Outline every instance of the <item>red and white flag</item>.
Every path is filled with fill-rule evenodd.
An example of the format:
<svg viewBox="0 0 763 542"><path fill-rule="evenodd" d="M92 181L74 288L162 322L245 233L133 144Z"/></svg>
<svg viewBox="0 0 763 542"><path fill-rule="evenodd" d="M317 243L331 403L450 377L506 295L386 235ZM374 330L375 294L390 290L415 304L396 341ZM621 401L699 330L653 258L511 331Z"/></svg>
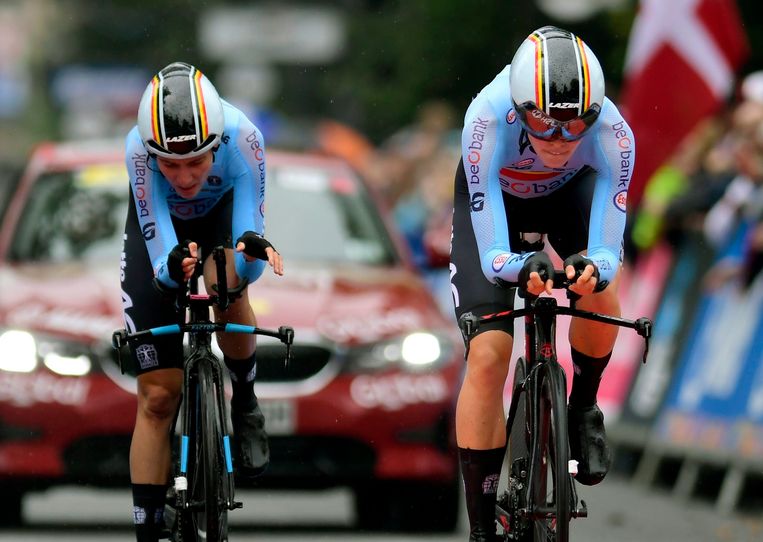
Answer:
<svg viewBox="0 0 763 542"><path fill-rule="evenodd" d="M641 0L638 13L631 31L625 66L624 83L620 103L623 114L634 132L637 144L637 161L628 194L628 206L635 211L641 198L645 184L655 170L668 159L681 141L701 119L718 112L733 88L736 71L748 56L749 46L735 0Z"/></svg>

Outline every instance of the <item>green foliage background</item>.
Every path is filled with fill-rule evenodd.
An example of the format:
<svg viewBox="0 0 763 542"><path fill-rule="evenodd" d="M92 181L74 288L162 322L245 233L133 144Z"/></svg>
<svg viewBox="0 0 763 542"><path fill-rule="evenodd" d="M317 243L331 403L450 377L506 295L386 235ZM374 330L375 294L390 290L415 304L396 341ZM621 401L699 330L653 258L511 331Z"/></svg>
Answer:
<svg viewBox="0 0 763 542"><path fill-rule="evenodd" d="M423 103L432 99L446 99L460 115L474 95L508 62L519 43L533 29L546 24L557 24L580 34L596 52L608 78L607 95L617 100L629 33L636 10L636 0L617 10L603 11L585 22L570 24L548 18L529 0L325 0L301 1L302 5L322 4L342 11L348 23L349 35L347 47L342 57L326 66L277 66L283 84L272 108L293 117L331 117L345 121L378 142L413 119ZM59 0L64 12L72 13L64 47L57 47L56 54L44 55L37 61L43 78L65 63L141 65L151 72L179 58L200 65L214 79L215 65L201 55L197 39L199 18L215 5L253 5L267 2L165 0L159 3L152 0ZM763 69L763 3L759 0L737 0L753 53L742 73Z"/></svg>

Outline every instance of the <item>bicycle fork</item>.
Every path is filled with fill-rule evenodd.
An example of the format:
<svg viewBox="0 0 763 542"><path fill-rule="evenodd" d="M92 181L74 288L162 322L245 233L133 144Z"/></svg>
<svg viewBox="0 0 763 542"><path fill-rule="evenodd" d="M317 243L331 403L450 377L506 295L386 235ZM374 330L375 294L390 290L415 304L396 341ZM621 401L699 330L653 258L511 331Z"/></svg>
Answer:
<svg viewBox="0 0 763 542"><path fill-rule="evenodd" d="M184 373L184 390L193 390L197 395L191 402L190 397L183 401L182 412L180 446L180 466L178 475L174 478L174 485L176 500L176 506L178 510L186 510L198 507L204 503L191 502L188 493L188 469L191 440L189 435L194 434L197 439L201 438L199 426L201 417L198 383L192 384L192 378L198 378L198 372L194 369L204 356L200 356L187 361ZM223 453L226 483L225 498L225 505L228 510L232 510L243 507L243 503L234 500L234 485L233 468L230 437L227 430L227 415L222 374L219 365L212 363L211 367L216 398L219 425L222 435L222 440L219 444Z"/></svg>
<svg viewBox="0 0 763 542"><path fill-rule="evenodd" d="M537 401L532 400L531 393L538 397L542 382L538 373L544 364L536 364L522 382L515 383L512 394L506 425L507 436L511 434L511 429L514 425L520 403L520 396L525 402L525 417L529 416L533 438L529 445L528 456L512 459L509 475L509 488L499 499L496 504L496 519L500 524L507 540L520 540L532 520L552 517L554 512L543 510L536 510L529 497L536 490L533 486L533 474L532 469L537 468L538 456L540 450L538 428L539 411ZM573 472L569 472L568 479L570 490L570 518L584 518L588 516L587 506L584 500L579 501L574 481Z"/></svg>

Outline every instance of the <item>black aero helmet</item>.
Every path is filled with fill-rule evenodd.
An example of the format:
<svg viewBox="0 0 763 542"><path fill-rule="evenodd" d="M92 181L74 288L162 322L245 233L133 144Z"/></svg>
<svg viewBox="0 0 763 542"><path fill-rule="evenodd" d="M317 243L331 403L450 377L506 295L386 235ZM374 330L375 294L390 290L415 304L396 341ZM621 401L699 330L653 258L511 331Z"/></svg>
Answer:
<svg viewBox="0 0 763 542"><path fill-rule="evenodd" d="M211 82L196 68L186 63L176 62L165 67L151 81L145 90L139 105L138 122L139 133L144 144L151 153L167 158L188 158L200 155L218 145L223 132L224 124L222 104L218 94Z"/></svg>
<svg viewBox="0 0 763 542"><path fill-rule="evenodd" d="M596 120L601 110L604 98L604 79L601 67L595 55L581 39L571 32L552 26L546 26L531 33L523 42L512 59L510 71L511 98L520 120L529 133L540 138L551 138L558 132L566 139L572 140L580 138Z"/></svg>

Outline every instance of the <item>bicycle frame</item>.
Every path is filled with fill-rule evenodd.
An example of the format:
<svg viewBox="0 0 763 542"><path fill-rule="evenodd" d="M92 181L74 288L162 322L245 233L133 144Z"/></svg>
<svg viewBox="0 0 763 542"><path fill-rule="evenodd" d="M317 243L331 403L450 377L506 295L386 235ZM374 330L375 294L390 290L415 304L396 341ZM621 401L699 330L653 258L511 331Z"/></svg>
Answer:
<svg viewBox="0 0 763 542"><path fill-rule="evenodd" d="M239 333L270 336L280 339L286 346L285 363L289 362L294 336L293 328L282 326L277 331L239 324L221 324L210 321L209 309L215 305L223 310L244 291L248 284L245 279L235 288L229 289L227 285L224 248L218 247L212 250L217 269L218 284L213 287L218 293L199 295L198 282L201 268L200 257L194 275L187 287L174 291L164 288L155 279L154 284L162 293L175 296L176 309L189 312L187 322L182 324L172 324L130 333L125 330L117 330L112 336L112 345L118 351L130 341L148 335L189 334L190 353L184 358L183 395L181 414L180 462L175 480L176 503L178 511L191 511L204 503L191 502L189 494L188 469L191 437L195 438L194 443L200 438L194 425L194 409L198 416L199 388L199 366L207 364L216 396L216 414L222 439L223 472L226 479L222 491L227 511L242 507L242 503L234 501L235 489L230 438L227 432L227 410L224 398L223 372L221 362L212 350L212 334L216 332ZM193 457L198 463L199 457Z"/></svg>
<svg viewBox="0 0 763 542"><path fill-rule="evenodd" d="M529 481L522 494L526 496L534 495L533 490L534 470L538 468L540 447L538 443L540 432L540 396L546 369L552 364L558 364L556 346L556 316L566 315L633 329L647 341L643 359L645 363L648 350L648 340L651 335L652 323L646 318L630 320L578 309L574 305L578 296L567 289L570 306L559 306L555 298L528 296L525 307L477 317L470 313L463 314L458 323L466 339L478 330L480 323L524 317L525 331L525 358L528 368L522 382L514 382L511 401L506 422L507 440L514 425L521 401L525 402L525 415L530 417L530 430L532 437L530 448ZM516 511L522 518L528 520L538 520L554 517L554 510L536 509L526 497L522 502L525 506ZM582 507L578 509L578 499L573 479L570 474L570 518L588 516L585 502L581 501ZM564 273L557 271L554 275L554 289L568 288L570 282ZM497 503L497 511L502 519L506 512ZM509 525L503 524L504 532L508 532Z"/></svg>
<svg viewBox="0 0 763 542"><path fill-rule="evenodd" d="M527 495L533 495L534 471L539 464L537 439L540 433L539 423L540 417L540 404L538 399L544 376L540 374L549 363L558 364L555 341L556 331L556 316L560 308L554 298L536 298L527 310L518 310L514 317L523 316L525 325L525 359L527 363L527 374L523 381L514 383L506 426L507 436L511 432L520 403L520 397L524 398L526 408L525 413L530 412L531 433L534 439L530 444L530 472L528 476ZM587 517L586 503L582 501L582 509L577 507L578 500L574 484L570 482L572 508L570 517ZM519 511L527 519L540 519L553 514L554 510L544 510L527 508Z"/></svg>
<svg viewBox="0 0 763 542"><path fill-rule="evenodd" d="M227 410L224 398L223 373L219 360L211 350L211 332L199 333L190 333L189 340L191 351L184 363L183 392L184 399L182 403L180 460L179 476L175 480L175 488L179 507L184 510L190 508L193 503L189 503L187 489L187 469L190 437L195 429L191 427L193 417L191 409L196 407L198 399L198 364L207 363L212 374L213 385L216 391L217 411L222 430L222 440L225 463L225 505L230 510L241 507L241 503L233 501L235 496L230 438L226 430ZM206 306L198 303L191 296L190 324L214 325L209 320Z"/></svg>

